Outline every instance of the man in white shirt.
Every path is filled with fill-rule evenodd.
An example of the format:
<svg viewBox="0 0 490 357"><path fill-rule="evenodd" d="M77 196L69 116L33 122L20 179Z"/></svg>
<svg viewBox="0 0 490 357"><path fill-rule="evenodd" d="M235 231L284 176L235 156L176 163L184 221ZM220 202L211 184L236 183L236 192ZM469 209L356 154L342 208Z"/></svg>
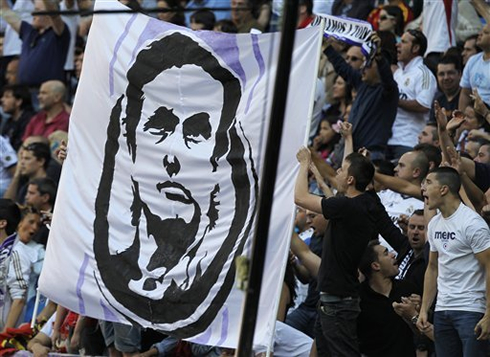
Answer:
<svg viewBox="0 0 490 357"><path fill-rule="evenodd" d="M432 210L438 209L439 213L429 221L428 236L430 244L430 255L424 283L424 293L417 325L422 332L429 328L427 314L437 293L437 300L434 317L434 327L436 354L447 357L456 356L473 357L486 356L488 341L484 341L490 337L490 307L487 302L490 292L487 281L490 277L490 231L484 220L476 213L462 203L459 194L461 182L459 173L450 167L438 167L427 176L422 191L427 207Z"/></svg>
<svg viewBox="0 0 490 357"><path fill-rule="evenodd" d="M392 136L388 142L388 152L387 159L399 159L403 153L411 150L418 143L418 136L428 119L431 106L437 87L436 79L427 66L424 65L422 57L427 49L427 40L424 34L418 30L409 30L403 34L400 43L397 44L397 56L399 63L399 67L395 73L394 78L398 85L399 93L398 111L392 129Z"/></svg>

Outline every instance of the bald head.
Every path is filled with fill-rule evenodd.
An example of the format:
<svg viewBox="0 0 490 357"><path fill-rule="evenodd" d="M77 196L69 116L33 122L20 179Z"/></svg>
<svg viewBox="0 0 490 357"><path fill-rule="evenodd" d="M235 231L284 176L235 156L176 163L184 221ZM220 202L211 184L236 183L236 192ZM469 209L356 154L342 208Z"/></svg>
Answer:
<svg viewBox="0 0 490 357"><path fill-rule="evenodd" d="M66 87L61 81L55 80L45 81L41 86L38 96L40 108L46 111L49 111L53 109L58 110L63 104L64 99L66 91Z"/></svg>

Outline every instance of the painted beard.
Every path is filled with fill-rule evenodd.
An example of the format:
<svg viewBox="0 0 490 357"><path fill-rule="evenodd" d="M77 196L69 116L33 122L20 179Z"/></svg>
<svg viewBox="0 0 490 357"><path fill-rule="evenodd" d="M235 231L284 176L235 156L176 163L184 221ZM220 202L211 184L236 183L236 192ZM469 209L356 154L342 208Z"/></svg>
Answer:
<svg viewBox="0 0 490 357"><path fill-rule="evenodd" d="M210 201L208 213L209 222L200 238L196 237L198 233L202 215L202 211L200 205L193 197L191 192L182 185L174 182L168 181L155 185L159 192L164 193L169 201L174 201L193 206L193 214L189 222L177 216L173 218L163 218L153 213L146 203L140 198L139 183L132 178L133 202L131 206L132 218L132 225L137 228L137 239L139 239L139 228L142 211L146 222L146 230L148 238L153 237L157 246L156 250L151 256L147 265L141 270L147 272L154 277L143 276L144 281L141 289L148 292L154 291L163 281L166 275L182 260L188 259L186 272L187 276L180 288L186 289L190 280L189 267L192 263L206 235L215 225L218 218L218 212L217 207L220 203L215 201L219 188L218 183L209 195ZM198 275L194 278L199 278L202 269L200 260L196 265L196 271ZM163 275L156 271L164 269Z"/></svg>

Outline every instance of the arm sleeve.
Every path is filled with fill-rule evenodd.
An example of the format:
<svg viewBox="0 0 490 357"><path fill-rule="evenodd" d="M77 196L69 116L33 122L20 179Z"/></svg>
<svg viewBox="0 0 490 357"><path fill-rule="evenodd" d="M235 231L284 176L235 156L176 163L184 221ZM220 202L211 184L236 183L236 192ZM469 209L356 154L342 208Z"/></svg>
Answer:
<svg viewBox="0 0 490 357"><path fill-rule="evenodd" d="M403 252L409 248L409 243L408 239L404 236L398 227L396 227L386 211L385 207L382 204L378 199L375 209L376 209L375 216L375 223L379 234L399 253Z"/></svg>
<svg viewBox="0 0 490 357"><path fill-rule="evenodd" d="M378 72L380 76L380 78L386 90L391 92L392 91L398 91L398 86L395 80L394 79L390 66L388 62L384 56L379 60L376 60L378 67Z"/></svg>
<svg viewBox="0 0 490 357"><path fill-rule="evenodd" d="M462 88L466 88L471 89L470 76L470 70L472 66L474 58L469 58L468 62L464 68L460 82L460 87Z"/></svg>
<svg viewBox="0 0 490 357"><path fill-rule="evenodd" d="M328 219L334 218L339 218L343 216L347 213L349 205L349 199L345 197L332 197L328 198L323 198L321 203L322 205L322 212L325 218Z"/></svg>
<svg viewBox="0 0 490 357"><path fill-rule="evenodd" d="M361 77L362 77L359 71L355 70L348 64L346 62L343 57L338 54L330 45L324 51L324 53L328 58L334 67L336 73L337 73L346 81L351 84L356 88L362 83Z"/></svg>
<svg viewBox="0 0 490 357"><path fill-rule="evenodd" d="M21 299L26 298L28 286L29 279L30 267L29 261L23 254L19 254L19 251L15 250L12 253L8 275L7 282L9 293L12 299Z"/></svg>
<svg viewBox="0 0 490 357"><path fill-rule="evenodd" d="M435 78L428 68L424 68L422 71L421 82L419 85L419 90L417 91L415 100L421 105L429 109L431 108L436 92L437 88L437 83Z"/></svg>
<svg viewBox="0 0 490 357"><path fill-rule="evenodd" d="M468 224L467 228L468 230L466 235L469 239L469 243L474 254L476 254L490 248L490 230L485 222L480 217L476 217L471 224Z"/></svg>

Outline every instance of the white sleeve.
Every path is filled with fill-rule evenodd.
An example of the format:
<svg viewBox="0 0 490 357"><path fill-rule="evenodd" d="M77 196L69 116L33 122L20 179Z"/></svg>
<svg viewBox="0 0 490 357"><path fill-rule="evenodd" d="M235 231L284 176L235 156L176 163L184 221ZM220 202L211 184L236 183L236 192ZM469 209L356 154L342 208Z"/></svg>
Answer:
<svg viewBox="0 0 490 357"><path fill-rule="evenodd" d="M418 86L416 94L416 101L421 105L425 107L431 109L433 102L437 89L437 82L434 76L427 67L422 68L421 81Z"/></svg>
<svg viewBox="0 0 490 357"><path fill-rule="evenodd" d="M8 168L16 164L17 162L17 155L15 151L12 147L8 139L5 138L0 136L0 153L1 151L0 160L0 165L4 168Z"/></svg>
<svg viewBox="0 0 490 357"><path fill-rule="evenodd" d="M467 229L466 236L473 252L475 254L479 253L485 250L490 248L490 230L485 222L481 219L473 219L469 225L468 223Z"/></svg>
<svg viewBox="0 0 490 357"><path fill-rule="evenodd" d="M28 287L31 264L29 257L27 255L23 254L21 250L14 249L11 256L9 270L7 280L7 287L10 295L12 299L19 299L26 298Z"/></svg>

